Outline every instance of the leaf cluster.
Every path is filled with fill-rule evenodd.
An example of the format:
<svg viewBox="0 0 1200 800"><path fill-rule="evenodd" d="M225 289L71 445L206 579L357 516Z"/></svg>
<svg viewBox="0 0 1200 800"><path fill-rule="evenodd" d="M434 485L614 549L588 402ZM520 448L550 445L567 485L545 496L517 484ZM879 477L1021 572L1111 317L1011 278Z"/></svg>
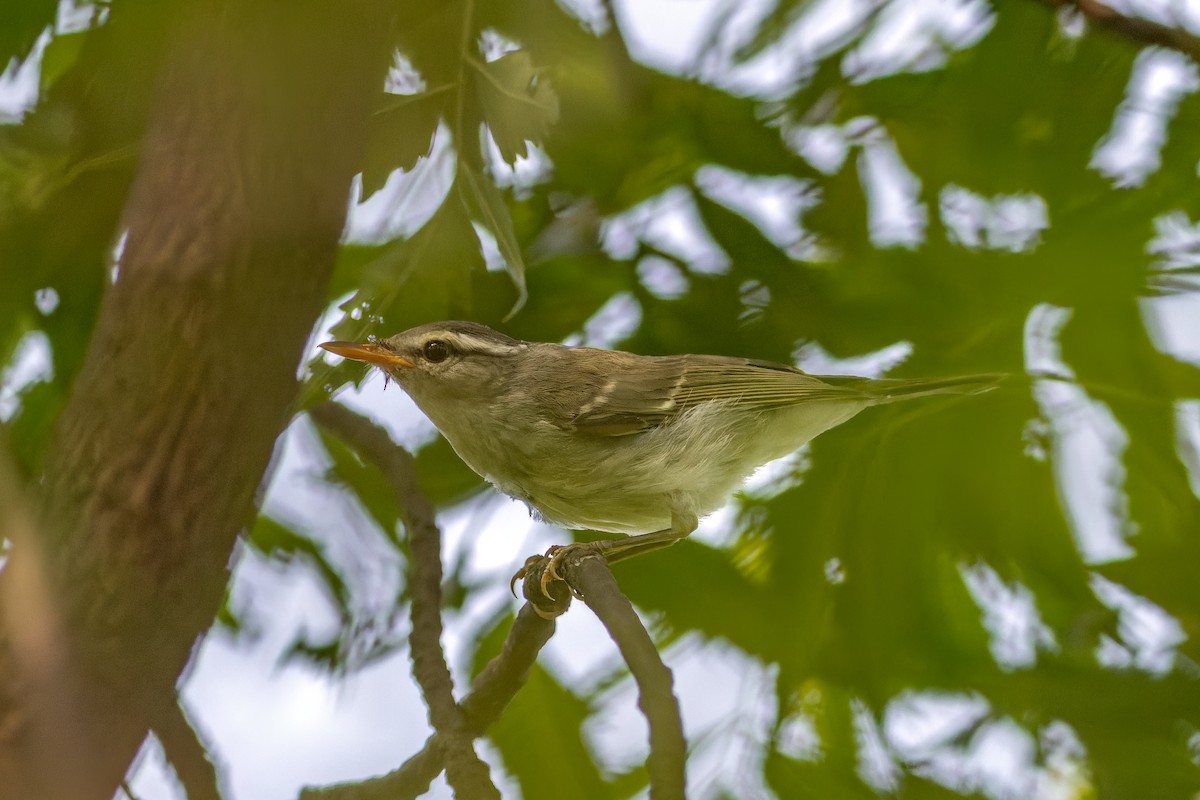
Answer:
<svg viewBox="0 0 1200 800"><path fill-rule="evenodd" d="M1167 346L1155 319L1164 296L1194 303L1194 260L1170 269L1155 238L1166 220L1200 218L1195 182L1200 101L1191 93L1163 113L1159 162L1138 185L1120 185L1093 166L1094 154L1129 108L1128 87L1145 54L1117 34L1073 33L1038 2L1003 3L985 12L976 44L930 41L936 58L860 75L853 68L896 10L885 2L798 68L787 89L764 98L736 87L732 72L787 46L787 34L817 11L810 2L780 2L719 70L658 71L633 57L614 19L584 20L550 0L408 3L396 29L397 77L378 98L362 172L362 196L393 194L392 233L343 243L329 296L337 339L362 339L439 318L472 317L528 339L559 340L579 332L617 298L638 316L620 346L642 353L701 352L790 360L798 353L849 359L906 341L913 354L893 375L1007 371L1015 378L988 396L875 410L819 439L788 489L739 497L725 547L691 541L617 569L620 586L654 623L668 656L689 637L728 645L769 678L773 706L756 777L721 775L697 792L710 797L760 783L780 797L999 796L977 767L990 736L1012 724L1030 745L1019 785L1053 778L1072 797L1187 797L1200 789L1195 753L1200 727L1199 463L1185 424L1200 389L1198 368ZM120 213L143 131L150 86L128 49L153 62L155 14L146 10L49 40L38 106L0 132L0 364L41 336L51 356L50 377L21 387L4 430L29 476L80 364L113 263ZM645 787L645 773L635 764L605 763L586 727L603 710L600 690L577 687L541 666L488 736L524 796L629 797ZM297 525L262 518L247 536L261 551L315 563L347 625L339 642L298 645L296 652L341 669L355 632L347 572ZM384 538L405 553L399 512L381 480L351 449L326 436L327 480L355 498ZM982 712L918 752L885 735L873 750L868 732L888 729L913 699L983 700ZM1066 409L1045 403L1046 382L1027 372L1033 321L1053 307L1071 314L1054 343L1083 399ZM423 489L441 509L476 498L482 484L439 439L416 454ZM897 241L882 223L878 164L891 148L913 179L907 201L918 231ZM719 186L760 187L781 179L799 196L788 241ZM26 59L54 4L25 2L18 25L0 26L0 58ZM361 368L314 359L305 369L301 408L364 378ZM1138 613L1176 625L1166 669L1145 666ZM477 669L498 646L509 619L503 613L461 630ZM1098 562L1082 543L1100 523L1119 531L1131 557ZM1046 224L1006 239L1012 198L1041 204ZM831 132L843 157L821 164L796 142ZM1025 598L1032 632L1004 628L1001 601ZM484 592L451 567L456 607ZM1121 435L1104 439L1092 403L1099 403ZM797 725L812 731L814 746L798 749L788 742ZM1101 581L1123 586L1138 603L1114 603ZM708 45L721 50L728 13L714 23ZM1062 748L1049 733L1064 724L1079 745ZM1082 434L1100 442L1081 459L1072 448ZM971 214L954 216L951 200L974 197ZM886 781L863 766L882 752ZM737 735L733 719L701 735ZM1000 656L1013 642L1027 646L1020 659ZM51 311L37 299L47 287L58 299ZM383 636L377 656L403 643ZM683 238L662 231L686 219ZM388 598L398 616L408 600Z"/></svg>

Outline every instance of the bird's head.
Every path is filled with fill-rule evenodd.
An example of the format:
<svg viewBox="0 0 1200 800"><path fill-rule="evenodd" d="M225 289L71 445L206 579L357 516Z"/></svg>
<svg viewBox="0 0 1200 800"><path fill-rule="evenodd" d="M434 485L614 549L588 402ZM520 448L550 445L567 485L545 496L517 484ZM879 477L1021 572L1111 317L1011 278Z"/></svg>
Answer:
<svg viewBox="0 0 1200 800"><path fill-rule="evenodd" d="M404 388L424 410L434 416L430 408L481 395L494 396L497 382L503 381L510 372L510 360L528 347L527 343L473 322L447 321L422 325L387 338L363 343L336 341L320 344L323 349L346 358L362 361L377 366Z"/></svg>

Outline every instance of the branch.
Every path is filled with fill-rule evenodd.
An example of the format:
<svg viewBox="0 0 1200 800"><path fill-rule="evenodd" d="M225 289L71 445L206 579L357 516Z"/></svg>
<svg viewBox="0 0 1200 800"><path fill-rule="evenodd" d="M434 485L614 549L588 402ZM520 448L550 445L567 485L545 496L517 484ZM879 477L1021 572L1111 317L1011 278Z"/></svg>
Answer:
<svg viewBox="0 0 1200 800"><path fill-rule="evenodd" d="M120 98L127 122L103 124L96 145L137 134L137 168L115 174L81 234L60 249L65 263L100 264L110 232L124 231L118 279L102 291L83 357L29 483L41 550L41 572L31 569L35 549L18 544L0 577L0 593L10 613L0 623L0 723L21 723L0 730L0 792L7 800L112 798L146 736L155 699L170 692L220 606L229 577L228 564L278 435L296 399L296 369L312 326L325 306L347 208L345 199L365 148L368 115L390 64L396 2L357 0L335 4L305 0L276 15L253 3L132 3L87 36L88 46L70 74L98 98ZM37 664L4 648L27 633L66 649ZM17 568L42 580L52 608L7 604L24 591ZM29 629L30 614L57 612L59 629Z"/></svg>
<svg viewBox="0 0 1200 800"><path fill-rule="evenodd" d="M685 798L685 773L686 747L678 703L673 693L671 671L663 662L651 638L628 600L621 592L605 559L600 555L589 554L579 558L567 557L561 567L564 579L580 596L602 622L617 645L639 688L639 707L650 725L650 750L648 765L651 797L655 800L672 800Z"/></svg>
<svg viewBox="0 0 1200 800"><path fill-rule="evenodd" d="M340 404L326 403L315 407L309 412L317 422L337 435L379 468L390 483L399 501L410 544L409 575L412 624L410 639L414 676L422 692L434 730L443 742L447 779L458 798L501 798L485 766L473 749L473 739L453 695L453 681L442 650L441 589L442 576L441 535L435 521L433 508L419 487L414 459L408 452L394 443L385 429Z"/></svg>
<svg viewBox="0 0 1200 800"><path fill-rule="evenodd" d="M467 730L473 736L482 735L495 721L525 681L541 649L555 631L555 623L541 616L527 603L520 611L499 654L481 671L472 684L472 690L459 706ZM428 791L430 782L442 771L445 757L445 740L436 733L427 740L425 746L396 770L386 775L365 781L319 788L307 788L300 794L300 800L405 800L416 797Z"/></svg>
<svg viewBox="0 0 1200 800"><path fill-rule="evenodd" d="M0 572L0 675L9 679L0 681L0 751L19 753L28 773L25 784L12 788L16 780L0 781L4 797L33 798L66 789L79 797L86 785L70 774L60 778L62 755L22 744L30 738L29 731L40 726L65 731L59 741L69 753L70 745L80 745L79 738L71 735L77 715L70 681L78 680L77 673L70 669L70 634L50 573L44 539L28 499L25 484L10 457L6 439L0 439L0 535L8 540L9 552ZM63 687L37 678L48 675L67 677ZM85 748L80 748L79 767L92 768Z"/></svg>
<svg viewBox="0 0 1200 800"><path fill-rule="evenodd" d="M1180 52L1200 63L1200 39L1178 26L1165 25L1142 18L1124 15L1098 0L1041 0L1053 8L1073 8L1098 27L1114 32L1132 41L1146 45L1155 45Z"/></svg>
<svg viewBox="0 0 1200 800"><path fill-rule="evenodd" d="M221 800L222 796L217 768L199 732L187 717L177 693L172 693L157 707L151 710L151 727L186 794L188 800Z"/></svg>

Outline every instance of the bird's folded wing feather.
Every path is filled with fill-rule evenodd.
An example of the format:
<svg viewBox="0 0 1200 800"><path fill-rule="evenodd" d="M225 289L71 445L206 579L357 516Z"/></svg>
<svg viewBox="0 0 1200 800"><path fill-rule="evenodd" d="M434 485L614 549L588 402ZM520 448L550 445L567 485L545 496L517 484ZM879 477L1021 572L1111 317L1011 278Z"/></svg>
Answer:
<svg viewBox="0 0 1200 800"><path fill-rule="evenodd" d="M640 357L636 368L617 373L585 399L572 422L578 432L602 436L619 436L643 432L667 423L691 408L708 401L732 401L742 408L766 410L808 401L867 399L868 395L858 387L833 385L788 366L764 361L718 356Z"/></svg>

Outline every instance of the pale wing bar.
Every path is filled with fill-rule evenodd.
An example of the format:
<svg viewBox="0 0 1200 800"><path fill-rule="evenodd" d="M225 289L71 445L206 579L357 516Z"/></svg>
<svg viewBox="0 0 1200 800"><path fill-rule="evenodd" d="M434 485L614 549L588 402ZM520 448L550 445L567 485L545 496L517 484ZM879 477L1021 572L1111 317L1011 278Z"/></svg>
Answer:
<svg viewBox="0 0 1200 800"><path fill-rule="evenodd" d="M737 358L689 355L662 357L643 363L637 376L619 375L599 390L599 394L573 422L577 431L603 436L618 436L643 432L664 424L691 408L708 401L733 401L746 408L777 408L802 402L870 399L870 395L853 386L836 386L785 365Z"/></svg>

